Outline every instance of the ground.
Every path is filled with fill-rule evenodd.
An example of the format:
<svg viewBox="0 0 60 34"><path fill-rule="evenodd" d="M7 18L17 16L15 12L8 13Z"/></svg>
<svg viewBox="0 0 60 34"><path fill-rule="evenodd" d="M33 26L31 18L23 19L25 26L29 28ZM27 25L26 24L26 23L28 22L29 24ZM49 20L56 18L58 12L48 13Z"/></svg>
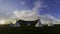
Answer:
<svg viewBox="0 0 60 34"><path fill-rule="evenodd" d="M60 32L60 26L56 26L50 27L47 26L43 27L33 27L25 26L23 27L0 27L0 33L3 34L3 33L6 34L51 34L49 33L54 34L59 34Z"/></svg>

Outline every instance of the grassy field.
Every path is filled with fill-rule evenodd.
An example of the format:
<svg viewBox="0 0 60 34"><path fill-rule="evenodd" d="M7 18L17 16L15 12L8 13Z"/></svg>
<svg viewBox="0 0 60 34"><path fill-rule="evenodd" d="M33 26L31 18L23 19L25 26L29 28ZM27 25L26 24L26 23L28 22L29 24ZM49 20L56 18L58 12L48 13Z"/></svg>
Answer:
<svg viewBox="0 0 60 34"><path fill-rule="evenodd" d="M38 33L43 34L59 34L60 32L60 25L56 25L52 27L45 26L43 27L32 27L28 26L20 27L0 27L0 34L40 34Z"/></svg>

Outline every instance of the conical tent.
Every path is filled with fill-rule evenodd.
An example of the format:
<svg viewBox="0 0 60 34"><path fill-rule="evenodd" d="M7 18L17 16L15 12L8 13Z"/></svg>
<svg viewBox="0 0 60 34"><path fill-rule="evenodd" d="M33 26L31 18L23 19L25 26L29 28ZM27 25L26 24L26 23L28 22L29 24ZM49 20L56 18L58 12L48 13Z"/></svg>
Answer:
<svg viewBox="0 0 60 34"><path fill-rule="evenodd" d="M39 20L35 26L36 27L43 27L43 25L41 23L40 18Z"/></svg>

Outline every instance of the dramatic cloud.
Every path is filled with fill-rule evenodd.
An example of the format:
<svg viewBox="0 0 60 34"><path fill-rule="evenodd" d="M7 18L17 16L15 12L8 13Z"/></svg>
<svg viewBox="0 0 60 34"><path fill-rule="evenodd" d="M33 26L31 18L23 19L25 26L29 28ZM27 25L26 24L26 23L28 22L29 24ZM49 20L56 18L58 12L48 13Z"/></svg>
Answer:
<svg viewBox="0 0 60 34"><path fill-rule="evenodd" d="M22 11L15 10L14 12L15 16L21 19L26 20L34 20L38 19L38 14L37 13L30 10L20 10Z"/></svg>
<svg viewBox="0 0 60 34"><path fill-rule="evenodd" d="M35 2L34 1L34 6L31 11L30 9L28 10L16 10L13 12L14 16L20 19L29 21L33 21L39 19L40 19L40 14L39 13L42 9L41 9L43 6L43 2L38 0ZM42 26L41 23L38 22L36 25L36 28L38 25L38 27ZM40 10L40 11L39 11L39 10Z"/></svg>
<svg viewBox="0 0 60 34"><path fill-rule="evenodd" d="M42 8L42 2L38 0L35 2L34 3L34 8L33 6L32 10L15 10L13 13L18 17L21 19L28 20L34 20L39 19L37 18L41 15L38 14L40 9Z"/></svg>
<svg viewBox="0 0 60 34"><path fill-rule="evenodd" d="M38 1L34 2L34 6L31 11L30 9L28 10L16 10L13 12L14 16L24 20L35 20L39 18L41 20L42 24L47 23L47 24L52 22L52 23L56 24L55 23L60 21L60 19L58 19L53 16L49 14L42 15L38 14L42 9L44 6L46 9L46 5L44 5L42 1L36 0ZM40 10L40 11L39 12L39 10Z"/></svg>
<svg viewBox="0 0 60 34"><path fill-rule="evenodd" d="M53 16L49 14L44 14L46 15L41 15L41 19L40 19L43 25L44 24L46 23L47 24L51 23L56 24L58 23L59 25L60 19L58 19Z"/></svg>

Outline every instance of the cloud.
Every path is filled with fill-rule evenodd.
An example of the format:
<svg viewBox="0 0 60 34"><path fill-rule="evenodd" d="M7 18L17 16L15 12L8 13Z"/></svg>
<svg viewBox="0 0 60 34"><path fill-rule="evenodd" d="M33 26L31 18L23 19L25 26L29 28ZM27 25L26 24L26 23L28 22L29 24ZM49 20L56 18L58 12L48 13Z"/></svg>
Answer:
<svg viewBox="0 0 60 34"><path fill-rule="evenodd" d="M13 13L16 17L21 19L24 20L32 21L35 20L40 19L40 14L38 14L40 9L41 11L42 9L41 10L42 6L43 8L42 1L36 0L38 1L34 2L34 6L31 11L30 9L28 10L15 10ZM41 27L38 25L41 25L41 22L40 24L38 23L35 25Z"/></svg>
<svg viewBox="0 0 60 34"><path fill-rule="evenodd" d="M13 14L21 19L30 20L34 20L38 19L38 15L40 18L40 15L38 14L40 9L42 8L42 1L36 0L38 1L34 2L34 6L31 11L30 9L28 10L15 10L13 13Z"/></svg>
<svg viewBox="0 0 60 34"><path fill-rule="evenodd" d="M42 1L36 0L38 1L34 2L34 6L31 11L30 9L28 10L14 10L13 14L15 14L11 17L16 17L21 19L24 20L29 20L27 21L31 20L29 21L35 20L39 18L41 20L42 24L46 23L49 24L47 23L51 23L55 24L60 22L60 19L55 18L55 17L50 14L48 14L42 15L38 14L42 9L44 6L46 9L46 5L44 5ZM38 24L37 24L38 26L40 25ZM24 3L23 2L23 4L24 4ZM40 11L39 12L39 10L40 10Z"/></svg>
<svg viewBox="0 0 60 34"><path fill-rule="evenodd" d="M15 14L11 17L15 18L15 17L19 18L23 20L29 20L27 21L31 20L29 21L35 20L39 18L40 19L42 24L46 23L48 23L46 24L51 23L51 20L53 24L54 23L55 24L60 22L60 19L55 18L55 17L50 14L48 14L42 15L38 14L42 9L44 6L46 9L46 5L44 5L42 1L36 0L38 1L34 2L34 6L31 11L30 9L28 10L16 10L18 9L14 10L13 14ZM39 24L36 25L39 26ZM22 3L22 2L21 1L21 3ZM23 4L24 4L24 3L23 2ZM39 12L39 10L40 10L40 11Z"/></svg>
<svg viewBox="0 0 60 34"><path fill-rule="evenodd" d="M19 10L21 11L15 10L14 13L15 16L23 20L31 20L29 21L34 20L38 19L38 14L37 13L30 10Z"/></svg>
<svg viewBox="0 0 60 34"><path fill-rule="evenodd" d="M43 5L43 2L38 0L35 2L34 1L34 6L32 10L35 11L39 12L40 9L40 12L42 7L43 7L42 3Z"/></svg>
<svg viewBox="0 0 60 34"><path fill-rule="evenodd" d="M50 14L44 14L46 15L42 15L40 21L41 19L42 24L46 24L44 23L49 24L47 23L59 24L60 20L60 19L55 18L55 17Z"/></svg>

